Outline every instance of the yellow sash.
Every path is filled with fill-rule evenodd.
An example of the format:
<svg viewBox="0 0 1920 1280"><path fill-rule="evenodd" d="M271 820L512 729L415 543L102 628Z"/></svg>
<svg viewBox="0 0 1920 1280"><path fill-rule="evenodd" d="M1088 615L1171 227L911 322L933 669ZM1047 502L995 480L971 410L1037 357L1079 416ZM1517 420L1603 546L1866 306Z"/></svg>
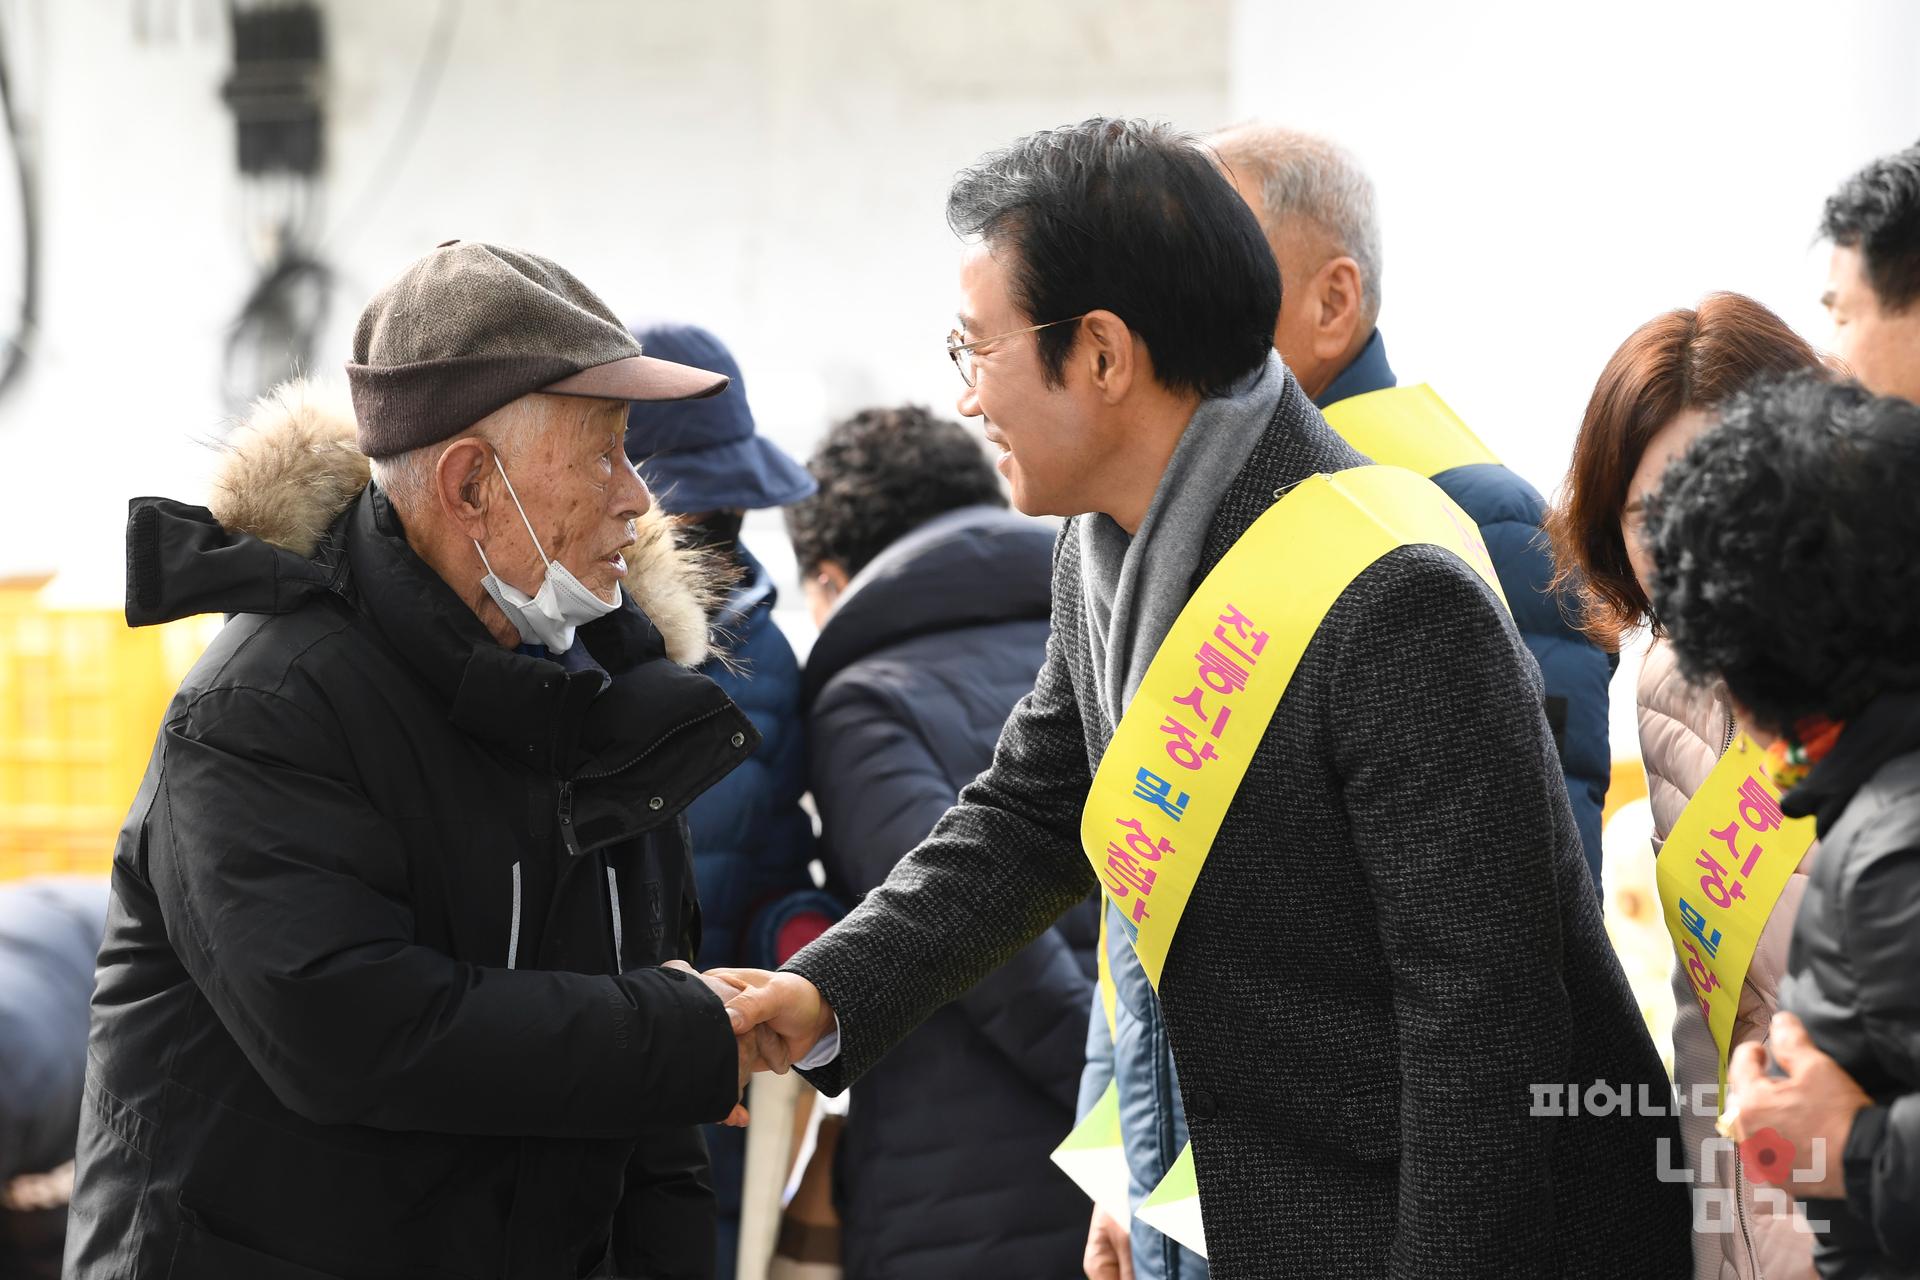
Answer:
<svg viewBox="0 0 1920 1280"><path fill-rule="evenodd" d="M1476 526L1442 491L1418 480L1464 464L1499 461L1430 387L1422 384L1354 396L1324 410L1326 421L1351 445L1381 465L1311 478L1262 516L1205 580L1162 644L1101 763L1082 820L1083 849L1128 925L1131 939L1155 990L1171 938L1217 829L1284 689L1320 622L1347 585L1380 556L1409 542L1428 542L1455 551L1505 600ZM1117 1084L1110 1084L1097 1105L1053 1157L1097 1203L1107 1204L1126 1183L1127 1170L1118 1122ZM1209 712L1205 741L1217 757L1202 761L1204 780L1182 767L1141 767L1131 777L1119 754L1125 736L1149 760L1176 746L1176 734L1154 741L1161 712L1189 715L1229 696L1233 734ZM1161 1214L1154 1224L1205 1258L1190 1144L1141 1209ZM1220 696L1215 687L1233 684L1233 672L1218 667L1202 693L1199 647L1211 641L1222 658L1226 610L1210 603L1230 599L1265 629L1259 654L1239 650L1248 679L1245 690ZM1102 911L1097 960L1099 997L1113 1033L1117 998L1106 950L1107 912ZM1137 829L1116 818L1121 862L1112 864L1100 818L1106 812L1140 819ZM1182 863L1175 879L1159 880L1169 859ZM1146 927L1155 958L1140 949L1141 927ZM1147 803L1128 815L1129 793ZM1253 635L1233 631L1241 646L1252 646Z"/></svg>
<svg viewBox="0 0 1920 1280"><path fill-rule="evenodd" d="M1324 617L1347 587L1376 560L1403 545L1432 544L1457 554L1505 601L1475 523L1435 485L1411 470L1374 465L1308 478L1257 518L1197 589L1162 642L1099 765L1082 815L1082 846L1156 991L1175 932L1220 825L1294 671Z"/></svg>
<svg viewBox="0 0 1920 1280"><path fill-rule="evenodd" d="M1401 467L1429 477L1458 466L1476 463L1498 463L1498 459L1429 385L1424 384L1387 388L1338 401L1323 411L1324 418L1341 437L1376 463ZM1111 1031L1117 997L1105 947L1106 914L1102 913L1096 980Z"/></svg>
<svg viewBox="0 0 1920 1280"><path fill-rule="evenodd" d="M1785 819L1762 750L1742 733L1688 803L1656 859L1656 878L1670 935L1716 1045L1722 1106L1732 1031L1744 981L1765 924L1788 881L1816 837L1813 818Z"/></svg>
<svg viewBox="0 0 1920 1280"><path fill-rule="evenodd" d="M1339 401L1322 411L1326 421L1349 444L1375 462L1403 467L1429 477L1459 466L1480 463L1498 463L1498 458L1427 384L1383 389Z"/></svg>

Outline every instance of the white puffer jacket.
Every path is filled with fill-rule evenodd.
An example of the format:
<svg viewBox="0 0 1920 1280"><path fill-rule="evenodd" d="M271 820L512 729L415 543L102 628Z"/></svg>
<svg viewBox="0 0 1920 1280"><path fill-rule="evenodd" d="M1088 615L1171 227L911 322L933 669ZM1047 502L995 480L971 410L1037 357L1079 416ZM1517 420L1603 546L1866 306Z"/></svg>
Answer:
<svg viewBox="0 0 1920 1280"><path fill-rule="evenodd" d="M1770 1193L1758 1202L1736 1152L1714 1158L1711 1178L1700 1178L1704 1144L1715 1138L1713 1114L1695 1115L1689 1104L1680 1119L1687 1164L1695 1173L1695 1280L1817 1280L1810 1254L1812 1239ZM1669 646L1657 640L1646 657L1637 688L1639 734L1654 819L1656 855L1690 799L1730 746L1736 731L1734 718L1724 698L1685 681ZM1764 1040L1785 971L1793 924L1818 848L1814 847L1789 880L1768 919L1744 983L1734 1030L1735 1045ZM1676 964L1673 979L1676 1013L1673 1031L1675 1080L1683 1099L1691 1099L1695 1084L1705 1085L1708 1099L1718 1078L1717 1051L1683 969ZM1738 1209L1721 1230L1728 1198L1718 1194L1705 1204L1705 1194L1738 1189Z"/></svg>

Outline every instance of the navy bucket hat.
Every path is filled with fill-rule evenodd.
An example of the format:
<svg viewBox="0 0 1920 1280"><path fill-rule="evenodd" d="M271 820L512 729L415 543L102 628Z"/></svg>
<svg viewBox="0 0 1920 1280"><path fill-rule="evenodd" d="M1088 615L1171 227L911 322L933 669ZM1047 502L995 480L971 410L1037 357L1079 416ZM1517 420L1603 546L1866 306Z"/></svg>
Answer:
<svg viewBox="0 0 1920 1280"><path fill-rule="evenodd" d="M685 362L732 378L727 392L707 399L667 403L634 402L630 408L624 446L662 508L672 514L781 507L814 495L817 486L809 472L774 444L757 435L736 361L714 334L692 325L659 325L632 330L642 349L653 358Z"/></svg>

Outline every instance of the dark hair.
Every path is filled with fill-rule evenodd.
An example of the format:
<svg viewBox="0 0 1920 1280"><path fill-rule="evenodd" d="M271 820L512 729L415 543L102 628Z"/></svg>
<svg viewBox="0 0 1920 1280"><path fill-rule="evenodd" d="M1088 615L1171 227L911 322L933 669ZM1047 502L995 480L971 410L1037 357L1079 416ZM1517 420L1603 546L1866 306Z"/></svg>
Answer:
<svg viewBox="0 0 1920 1280"><path fill-rule="evenodd" d="M1849 178L1825 203L1821 234L1837 245L1859 249L1865 273L1883 309L1901 313L1920 298L1920 143L1876 160Z"/></svg>
<svg viewBox="0 0 1920 1280"><path fill-rule="evenodd" d="M948 224L962 237L980 236L996 249L1009 249L1014 301L1031 323L1051 323L1105 308L1142 338L1162 386L1217 396L1267 358L1280 305L1279 270L1257 219L1195 139L1161 123L1096 117L1081 124L1035 133L987 156L958 175L947 199ZM1058 386L1079 326L1057 325L1036 335L1048 385Z"/></svg>
<svg viewBox="0 0 1920 1280"><path fill-rule="evenodd" d="M825 560L837 561L851 577L896 540L935 515L971 505L1008 505L997 476L978 439L958 423L936 417L923 407L869 408L832 427L806 464L819 486L815 495L785 508L788 530L802 577L810 576Z"/></svg>
<svg viewBox="0 0 1920 1280"><path fill-rule="evenodd" d="M1763 380L1722 407L1719 425L1706 433L1669 469L1649 506L1646 525L1654 567L1653 604L1685 675L1696 681L1718 677L1764 727L1788 731L1810 715L1848 718L1883 693L1920 688L1920 509L1913 501L1912 477L1920 472L1920 406L1895 397L1876 397L1858 385L1802 375Z"/></svg>
<svg viewBox="0 0 1920 1280"><path fill-rule="evenodd" d="M1770 310L1742 294L1710 293L1695 309L1672 310L1642 325L1613 353L1596 384L1576 440L1571 468L1558 499L1544 521L1556 561L1555 587L1580 602L1580 626L1596 643L1613 652L1649 615L1649 602L1633 571L1619 522L1632 477L1653 437L1683 411L1715 407L1758 374L1820 367L1819 355Z"/></svg>

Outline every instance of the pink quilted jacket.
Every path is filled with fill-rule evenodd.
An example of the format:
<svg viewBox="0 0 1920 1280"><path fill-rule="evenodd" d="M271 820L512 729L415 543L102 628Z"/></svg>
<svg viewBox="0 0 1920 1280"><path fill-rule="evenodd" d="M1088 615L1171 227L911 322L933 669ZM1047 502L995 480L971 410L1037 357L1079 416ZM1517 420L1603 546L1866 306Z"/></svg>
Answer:
<svg viewBox="0 0 1920 1280"><path fill-rule="evenodd" d="M1734 719L1723 697L1685 682L1669 647L1656 640L1642 667L1637 693L1640 738L1654 820L1656 854L1692 796L1734 740ZM1810 1254L1812 1240L1770 1196L1758 1202L1737 1155L1723 1153L1713 1160L1713 1176L1695 1183L1695 1280L1817 1280ZM1785 971L1793 924L1817 850L1816 845L1789 881L1767 922L1743 987L1734 1033L1735 1044L1764 1040ZM1711 1089L1717 1079L1717 1052L1682 967L1676 966L1673 979L1676 1013L1673 1031L1675 1075L1682 1097L1690 1098L1696 1082ZM1702 1144L1714 1138L1713 1115L1696 1116L1689 1105L1680 1120L1688 1165L1698 1176L1703 1157ZM1725 1196L1706 1193L1738 1190L1737 1208Z"/></svg>

